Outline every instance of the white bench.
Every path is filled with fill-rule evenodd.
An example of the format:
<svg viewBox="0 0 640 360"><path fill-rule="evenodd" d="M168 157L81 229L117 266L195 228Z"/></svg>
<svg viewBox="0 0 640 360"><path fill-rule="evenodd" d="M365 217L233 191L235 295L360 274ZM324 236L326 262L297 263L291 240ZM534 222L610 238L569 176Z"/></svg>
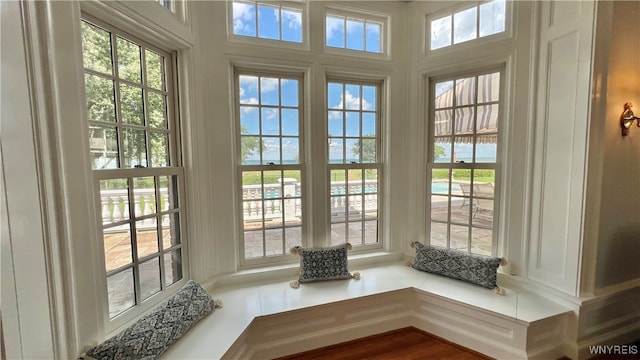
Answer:
<svg viewBox="0 0 640 360"><path fill-rule="evenodd" d="M403 327L412 326L496 358L558 358L563 356L564 336L564 325L571 313L570 309L526 290L499 282L506 290L504 297L482 287L415 270L397 262L368 268L349 268L361 272L361 280L343 280L301 284L299 289L290 288L287 278L277 282L217 288L210 291L214 298L222 298L224 306L198 323L163 355L163 359L237 359L278 357Z"/></svg>

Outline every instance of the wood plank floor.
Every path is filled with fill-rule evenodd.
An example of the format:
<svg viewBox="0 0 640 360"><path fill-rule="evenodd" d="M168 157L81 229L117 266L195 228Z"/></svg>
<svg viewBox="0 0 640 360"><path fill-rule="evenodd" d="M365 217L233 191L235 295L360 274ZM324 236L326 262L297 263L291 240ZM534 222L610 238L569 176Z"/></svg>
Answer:
<svg viewBox="0 0 640 360"><path fill-rule="evenodd" d="M300 360L304 359L323 360L359 360L363 359L372 360L448 359L453 360L484 360L490 358L412 327L392 331L309 351L280 358L277 360Z"/></svg>

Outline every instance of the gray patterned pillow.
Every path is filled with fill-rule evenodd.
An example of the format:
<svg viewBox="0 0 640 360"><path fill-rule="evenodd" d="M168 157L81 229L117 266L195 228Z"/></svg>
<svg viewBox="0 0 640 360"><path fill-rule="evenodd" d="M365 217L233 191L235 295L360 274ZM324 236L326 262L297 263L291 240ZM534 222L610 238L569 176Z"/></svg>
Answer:
<svg viewBox="0 0 640 360"><path fill-rule="evenodd" d="M497 282L497 267L503 262L501 258L477 255L472 255L458 251L434 247L417 242L413 242L416 252L416 258L411 267L418 270L442 275L451 278L466 281L472 283L491 289L499 289Z"/></svg>
<svg viewBox="0 0 640 360"><path fill-rule="evenodd" d="M196 323L216 307L220 307L220 303L212 299L205 289L193 280L189 280L180 290L148 314L118 334L86 352L89 357L102 360L129 359L156 359L173 344Z"/></svg>
<svg viewBox="0 0 640 360"><path fill-rule="evenodd" d="M349 243L342 244L329 247L315 248L304 248L297 246L291 249L291 253L300 255L300 270L299 279L290 283L292 287L296 288L298 283L305 283L323 280L349 279L354 278L359 279L359 273L351 274L348 269L348 263L347 252L352 248Z"/></svg>

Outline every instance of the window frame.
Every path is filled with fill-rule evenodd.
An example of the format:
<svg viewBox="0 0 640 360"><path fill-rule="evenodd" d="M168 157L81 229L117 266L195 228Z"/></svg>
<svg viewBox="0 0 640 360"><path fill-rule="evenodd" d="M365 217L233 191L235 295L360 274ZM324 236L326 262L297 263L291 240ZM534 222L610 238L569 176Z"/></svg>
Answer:
<svg viewBox="0 0 640 360"><path fill-rule="evenodd" d="M385 79L365 76L360 77L348 76L337 74L330 74L326 76L324 86L326 103L324 104L325 134L324 139L326 143L325 152L326 160L325 164L326 168L327 191L325 193L325 201L327 205L327 245L333 244L332 239L332 206L331 173L335 170L344 170L347 174L351 170L360 170L364 172L368 169L375 169L377 173L377 187L376 191L377 203L377 215L375 219L377 226L376 243L366 244L364 240L364 227L367 220L366 216L362 216L363 235L361 244L350 243L353 247L352 252L356 253L379 249L383 248L384 209L383 204L385 190L384 183L383 140L384 106L383 102L386 85ZM377 107L375 111L377 118L375 126L376 136L376 145L375 149L376 155L376 160L372 162L347 162L346 158L340 163L331 163L329 143L333 137L329 137L329 111L341 111L345 112L349 109L345 106L342 110L329 108L328 99L329 84L333 82L342 84L343 88L347 85L358 85L361 90L363 86L373 86L377 88L376 101ZM345 222L335 222L347 224L346 229L345 241L348 242L348 224L355 221L350 221L345 213ZM343 141L351 137L346 135L346 116L343 120ZM359 125L362 130L362 109L359 109L360 121ZM345 142L342 147L346 153L347 149ZM360 131L360 142L364 138ZM362 191L363 196L367 193Z"/></svg>
<svg viewBox="0 0 640 360"><path fill-rule="evenodd" d="M176 52L169 51L156 46L118 27L82 11L79 23L85 22L110 34L110 39L112 62L112 74L98 74L113 81L114 110L116 114L113 122L97 122L93 120L85 119L89 130L92 125L109 124L117 128L117 137L121 138L122 126L144 130L146 144L149 140L149 129L160 130L147 125L148 88L154 93L166 94L166 104L164 104L166 127L162 132L167 134L167 142L166 155L168 163L164 166L152 167L148 164L144 167L124 167L123 152L118 143L118 157L120 165L116 168L100 169L89 168L92 177L96 208L96 233L99 240L98 249L100 251L98 264L101 266L100 293L104 323L107 334L115 331L173 294L189 279L189 268L186 195L185 190L185 172L182 163L180 122L178 102L177 56ZM127 220L126 224L133 224L138 221L154 217L158 218L170 214L178 214L179 243L163 248L159 240L157 252L142 257L140 261L136 252L137 242L130 245L132 259L131 263L111 270L106 270L105 253L104 229L111 227L103 223L102 215L103 209L100 180L146 177L176 176L177 182L176 186L178 203L177 208L165 210L157 209L153 215L137 215L133 209L129 208L129 213L135 215ZM115 38L120 38L140 46L141 77L145 78L144 54L147 49L164 57L164 91L149 87L144 79L138 84L143 92L143 125L131 126L121 121L121 108L118 89L123 79L118 77L114 56ZM134 292L134 304L129 308L117 314L112 318L110 314L107 277L126 270L127 267L133 270ZM139 265L158 257L160 284L160 290L143 299L140 293L141 283ZM163 256L177 250L181 252L181 278L170 284L165 283L166 272ZM134 186L130 183L126 189L130 204L136 203L132 199ZM85 76L97 73L82 66L83 84L86 84ZM160 184L155 182L155 194L159 196ZM84 99L86 103L86 93L83 89ZM156 223L156 232L161 224ZM151 160L151 154L147 154L147 158ZM135 227L130 225L130 231ZM130 81L124 80L125 85ZM150 150L150 145L145 146ZM135 234L130 237L135 238Z"/></svg>
<svg viewBox="0 0 640 360"><path fill-rule="evenodd" d="M425 88L429 90L426 93L429 98L427 103L428 108L426 113L427 123L427 129L425 201L425 213L424 238L427 244L431 244L432 204L431 195L444 195L437 193L432 193L433 169L449 169L448 178L449 190L447 190L448 202L447 207L452 208L452 198L465 199L459 196L453 196L451 187L454 171L458 169L473 171L477 169L490 169L494 171L493 194L493 207L491 227L474 226L472 206L469 206L467 223L451 222L451 211L448 211L446 221L438 220L434 222L447 225L446 248L449 249L451 245L450 227L453 225L468 226L466 249L460 251L472 254L473 239L472 228L487 229L492 230L491 249L490 256L495 256L500 253L499 245L501 212L500 207L502 160L504 153L503 139L506 126L505 109L507 99L506 88L506 74L507 70L505 65L497 65L448 74L440 76L424 77ZM496 162L466 162L454 162L453 158L447 163L438 163L434 161L436 136L435 131L435 83L445 81L455 81L462 78L474 77L476 90L474 100L470 105L477 109L478 104L477 99L478 77L498 72L500 76L499 88L500 92L498 102L499 108L497 117L496 148ZM473 134L474 142L474 157L476 152L475 147L478 143L475 142L476 137L483 135L477 133L474 126ZM470 190L469 201L475 201L474 186ZM452 111L456 110L455 96L453 96ZM453 131L448 136L452 138L454 143L456 135ZM474 125L477 118L477 111L474 111ZM491 199L480 195L477 199ZM451 157L454 155L452 150Z"/></svg>
<svg viewBox="0 0 640 360"><path fill-rule="evenodd" d="M477 32L476 37L472 39L458 43L454 43L454 32L451 33L451 44L437 49L431 49L431 27L432 21L441 18L446 17L447 15L451 16L452 28L453 31L453 18L455 14L469 9L476 8L477 14L475 19L479 19L479 12L480 6L489 2L477 1L454 6L434 13L425 14L424 18L423 45L423 56L427 57L446 56L452 52L467 51L471 48L478 47L508 39L512 37L513 11L514 7L511 0L505 0L505 27L504 31L480 37L479 32ZM477 31L480 25L478 20L475 27Z"/></svg>
<svg viewBox="0 0 640 360"><path fill-rule="evenodd" d="M391 56L389 37L390 27L390 15L368 11L359 10L337 6L328 6L324 8L323 18L323 27L322 47L325 54L344 56L351 56L365 58L384 60L389 60ZM327 45L327 16L335 16L344 17L346 22L349 18L361 20L366 24L368 22L381 24L380 39L380 53L366 51L366 46L363 42L365 49L361 50L350 49L346 47L346 34L345 37L345 43L344 47L333 47ZM363 35L366 39L366 35L363 31Z"/></svg>
<svg viewBox="0 0 640 360"><path fill-rule="evenodd" d="M240 267L257 267L297 261L289 252L289 248L284 247L282 255L266 256L266 243L263 243L263 257L246 258L244 208L244 191L242 182L243 172L256 172L283 171L291 170L300 172L300 184L301 188L300 195L294 198L300 200L300 210L302 214L300 222L300 241L302 246L307 246L307 233L309 225L308 215L308 197L306 152L307 148L305 134L305 94L307 73L301 69L291 68L285 70L279 69L273 69L266 66L250 66L238 65L233 67L233 113L236 160L236 182L237 190L236 199L239 241L239 249L238 253ZM282 157L279 164L269 162L264 164L243 164L241 151L242 141L240 110L241 105L239 96L240 86L240 77L244 75L249 76L278 78L279 80L286 79L294 79L298 81L298 160L298 164L284 164ZM268 107L276 107L282 110L282 103L278 105L268 105ZM282 130L277 138L283 139ZM287 229L283 221L281 229ZM262 104L251 104L261 108ZM274 135L267 135L268 138L277 137ZM287 240L283 237L283 247ZM262 226L263 236L266 228ZM260 131L259 138L263 136ZM283 201L285 195L281 194Z"/></svg>
<svg viewBox="0 0 640 360"><path fill-rule="evenodd" d="M307 3L299 1L281 1L247 0L232 0L227 2L227 40L233 43L273 47L283 49L306 50L310 50L309 39L309 26L308 7ZM301 14L301 23L302 39L300 43L291 41L282 40L282 24L281 17L279 23L280 25L278 30L280 35L280 39L259 38L258 28L257 7L260 4L271 6L277 6L281 11L285 8L299 10ZM234 21L233 6L236 2L241 3L252 4L256 6L256 17L255 21L256 31L256 36L235 35L234 30Z"/></svg>

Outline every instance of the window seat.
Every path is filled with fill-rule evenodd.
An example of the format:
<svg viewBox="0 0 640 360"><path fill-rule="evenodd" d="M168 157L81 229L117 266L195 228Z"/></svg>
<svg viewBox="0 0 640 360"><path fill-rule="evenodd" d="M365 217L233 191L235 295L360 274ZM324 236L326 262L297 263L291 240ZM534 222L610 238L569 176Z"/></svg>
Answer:
<svg viewBox="0 0 640 360"><path fill-rule="evenodd" d="M296 290L288 285L295 277L276 282L215 288L209 293L223 301L224 306L199 322L163 355L164 359L273 358L408 326L413 326L493 357L504 358L561 357L563 352L564 326L572 310L516 285L503 286L507 293L503 296L478 286L415 270L399 262L394 262L369 268L350 269L361 273L361 280L343 280L303 284Z"/></svg>

